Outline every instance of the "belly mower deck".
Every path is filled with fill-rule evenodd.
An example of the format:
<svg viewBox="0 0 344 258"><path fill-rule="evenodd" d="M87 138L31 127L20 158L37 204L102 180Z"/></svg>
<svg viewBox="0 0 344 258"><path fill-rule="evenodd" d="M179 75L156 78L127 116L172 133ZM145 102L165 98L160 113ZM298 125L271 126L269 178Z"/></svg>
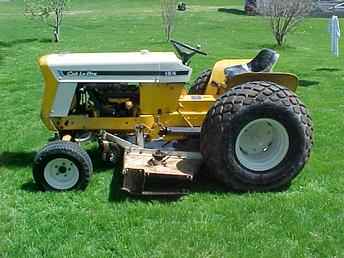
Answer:
<svg viewBox="0 0 344 258"><path fill-rule="evenodd" d="M119 145L124 148L124 158L122 174L124 175L122 190L134 195L182 195L187 193L190 184L193 180L201 165L202 161L202 157L199 152L179 151L164 150L164 149L147 148L134 144L108 133L104 133L103 139Z"/></svg>

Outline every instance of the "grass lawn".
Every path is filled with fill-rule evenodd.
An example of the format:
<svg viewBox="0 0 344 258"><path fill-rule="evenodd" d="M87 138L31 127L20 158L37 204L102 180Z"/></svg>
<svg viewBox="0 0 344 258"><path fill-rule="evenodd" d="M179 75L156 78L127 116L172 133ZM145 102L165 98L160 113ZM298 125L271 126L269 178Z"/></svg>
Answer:
<svg viewBox="0 0 344 258"><path fill-rule="evenodd" d="M51 37L51 31L40 23L23 17L21 1L0 2L0 213L0 257L221 257L344 257L344 147L343 143L344 121L344 59L332 57L329 50L328 20L324 19L309 19L288 38L288 46L280 51L281 57L276 70L296 73L302 81L297 93L308 106L313 116L315 127L315 144L310 162L288 190L281 193L246 194L224 193L216 183L196 184L191 194L177 201L127 198L119 189L121 183L118 174L95 158L95 173L91 183L85 192L45 193L37 191L31 175L32 160L36 152L44 145L51 134L44 128L39 116L42 91L42 80L37 63L38 56L53 52L131 51L145 49L156 51L172 51L171 45L164 40L160 21L159 0L112 0L90 1L74 0L70 12L66 15L62 30L62 41L58 44L47 42ZM217 59L238 57L251 58L260 48L273 46L273 40L266 21L259 17L253 17L217 12L218 7L240 8L243 1L235 0L188 0L189 12L178 13L174 38L190 43L199 44L209 53L208 57L197 56L193 59L194 77L202 70L212 66Z"/></svg>

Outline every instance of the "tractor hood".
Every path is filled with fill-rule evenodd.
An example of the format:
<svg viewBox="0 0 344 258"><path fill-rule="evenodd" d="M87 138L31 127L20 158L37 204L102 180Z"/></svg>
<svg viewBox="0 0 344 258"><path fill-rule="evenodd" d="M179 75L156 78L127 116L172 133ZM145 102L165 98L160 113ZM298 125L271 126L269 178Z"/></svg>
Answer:
<svg viewBox="0 0 344 258"><path fill-rule="evenodd" d="M47 66L55 77L57 81L64 82L88 82L92 81L115 82L150 83L182 83L187 82L190 78L192 69L182 63L173 52L162 53L158 52L150 52L145 50L140 52L122 53L86 53L64 54L53 54L42 57L39 62L41 67Z"/></svg>

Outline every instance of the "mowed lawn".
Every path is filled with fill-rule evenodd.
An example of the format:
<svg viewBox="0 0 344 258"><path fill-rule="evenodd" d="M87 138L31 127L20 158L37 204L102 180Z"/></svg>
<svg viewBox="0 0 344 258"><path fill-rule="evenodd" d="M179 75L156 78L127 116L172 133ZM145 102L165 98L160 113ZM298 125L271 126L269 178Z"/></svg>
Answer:
<svg viewBox="0 0 344 258"><path fill-rule="evenodd" d="M51 134L44 128L39 117L42 92L42 80L37 63L38 56L54 52L80 52L133 51L143 49L154 51L172 51L171 45L164 40L158 0L112 0L90 1L74 0L64 22L62 30L62 42L56 44L49 42L51 31L40 23L23 17L21 1L0 2L0 235L0 257L215 257L344 257L344 57L332 57L329 50L328 19L309 19L289 37L287 47L279 50L281 57L275 70L296 73L302 81L297 92L310 109L315 125L315 144L310 162L288 190L280 193L246 194L226 193L218 183L202 180L192 188L191 194L177 200L131 198L120 192L120 176L101 162L92 148L91 154L95 161L95 173L91 183L85 192L45 193L38 191L32 179L31 172L32 161L36 152L46 143ZM241 8L241 0L188 0L189 10L184 13L178 13L174 39L200 45L210 55L206 57L198 56L192 59L193 79L204 69L211 67L216 60L224 58L251 58L263 47L273 47L274 43L266 21L260 17L250 17L216 11L220 7Z"/></svg>

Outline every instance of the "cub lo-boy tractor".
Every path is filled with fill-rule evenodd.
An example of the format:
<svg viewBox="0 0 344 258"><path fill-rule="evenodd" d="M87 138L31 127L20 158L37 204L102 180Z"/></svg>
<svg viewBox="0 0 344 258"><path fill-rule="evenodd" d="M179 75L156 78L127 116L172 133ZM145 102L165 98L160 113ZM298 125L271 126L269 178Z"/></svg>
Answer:
<svg viewBox="0 0 344 258"><path fill-rule="evenodd" d="M43 190L58 191L85 189L91 178L93 168L91 159L80 143L92 139L98 141L103 159L113 163L122 162L123 190L133 194L182 194L186 183L192 181L202 165L229 189L240 191L269 191L287 187L302 169L310 156L313 130L311 118L305 106L294 93L299 82L295 75L284 73L273 73L272 69L279 56L274 50L264 49L252 60L222 60L216 63L213 68L202 73L188 92L185 86L191 75L189 60L195 54L207 55L198 49L176 41L172 41L180 58L173 53L160 53L147 51L124 53L57 54L43 56L39 61L45 82L41 116L46 127L56 133L56 139L45 146L37 155L34 161L33 174L34 180Z"/></svg>

